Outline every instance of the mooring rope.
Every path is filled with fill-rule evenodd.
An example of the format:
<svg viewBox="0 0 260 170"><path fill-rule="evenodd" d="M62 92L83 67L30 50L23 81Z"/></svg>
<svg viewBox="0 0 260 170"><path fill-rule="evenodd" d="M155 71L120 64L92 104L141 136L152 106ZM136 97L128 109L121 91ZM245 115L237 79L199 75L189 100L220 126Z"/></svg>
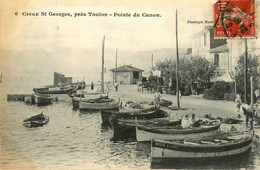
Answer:
<svg viewBox="0 0 260 170"><path fill-rule="evenodd" d="M85 129L96 124L101 123L101 121L97 121L99 122L96 122L85 127L77 130L71 133L75 134L74 133ZM88 120L92 119L94 116L93 116L88 119Z"/></svg>
<svg viewBox="0 0 260 170"><path fill-rule="evenodd" d="M92 163L97 163L101 161L106 160L121 154L125 152L121 152L119 153L118 153L114 155L104 158L94 162Z"/></svg>
<svg viewBox="0 0 260 170"><path fill-rule="evenodd" d="M85 127L81 129L79 129L71 133L75 134L75 133L85 129L98 123L102 123L99 121L97 122L96 122L92 124L90 124L90 125Z"/></svg>

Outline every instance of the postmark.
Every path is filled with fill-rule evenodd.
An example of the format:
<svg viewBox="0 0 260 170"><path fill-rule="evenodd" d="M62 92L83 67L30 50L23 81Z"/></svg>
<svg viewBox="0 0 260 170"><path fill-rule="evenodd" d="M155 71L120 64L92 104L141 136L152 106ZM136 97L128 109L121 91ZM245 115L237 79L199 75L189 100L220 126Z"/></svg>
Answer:
<svg viewBox="0 0 260 170"><path fill-rule="evenodd" d="M214 37L217 38L251 38L256 37L255 6L255 0L218 0L214 5Z"/></svg>

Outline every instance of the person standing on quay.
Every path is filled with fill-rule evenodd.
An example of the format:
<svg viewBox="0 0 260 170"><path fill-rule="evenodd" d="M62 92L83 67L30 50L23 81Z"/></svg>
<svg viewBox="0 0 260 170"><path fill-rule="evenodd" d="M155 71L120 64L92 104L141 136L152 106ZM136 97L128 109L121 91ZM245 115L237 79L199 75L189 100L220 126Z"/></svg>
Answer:
<svg viewBox="0 0 260 170"><path fill-rule="evenodd" d="M115 90L118 91L118 84L119 83L115 82Z"/></svg>
<svg viewBox="0 0 260 170"><path fill-rule="evenodd" d="M242 106L242 111L243 109L244 114L246 117L246 127L248 127L248 123L250 120L250 130L253 130L253 124L255 113L255 112L252 106L250 106L246 104Z"/></svg>
<svg viewBox="0 0 260 170"><path fill-rule="evenodd" d="M154 102L155 106L155 107L159 107L160 105L160 101L161 95L159 91L157 90L156 89L155 96L155 104Z"/></svg>
<svg viewBox="0 0 260 170"><path fill-rule="evenodd" d="M94 90L94 83L92 81L91 86L91 90Z"/></svg>
<svg viewBox="0 0 260 170"><path fill-rule="evenodd" d="M241 98L239 94L237 94L236 97L235 101L237 110L237 112L240 112L240 108L242 104L242 102Z"/></svg>

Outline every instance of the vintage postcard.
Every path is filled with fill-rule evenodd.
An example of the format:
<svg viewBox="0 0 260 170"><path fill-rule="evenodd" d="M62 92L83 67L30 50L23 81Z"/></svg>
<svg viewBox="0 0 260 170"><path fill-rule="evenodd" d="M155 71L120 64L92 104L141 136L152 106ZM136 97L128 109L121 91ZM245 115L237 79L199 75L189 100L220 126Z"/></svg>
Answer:
<svg viewBox="0 0 260 170"><path fill-rule="evenodd" d="M0 132L1 139L0 169L212 169L260 169L259 141L260 131L260 79L259 0L203 0L199 1L189 0L139 0L108 1L102 0L38 0L1 0L0 5Z"/></svg>

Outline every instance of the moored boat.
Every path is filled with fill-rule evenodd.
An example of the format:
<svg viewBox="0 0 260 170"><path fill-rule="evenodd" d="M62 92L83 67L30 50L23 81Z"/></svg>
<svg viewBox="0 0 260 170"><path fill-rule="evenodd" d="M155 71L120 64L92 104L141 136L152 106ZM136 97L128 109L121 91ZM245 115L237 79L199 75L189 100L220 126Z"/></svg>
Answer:
<svg viewBox="0 0 260 170"><path fill-rule="evenodd" d="M115 111L101 110L102 123L105 124L112 124L119 119L133 119L137 118L138 119L142 119L146 118L146 119L158 117L161 117L162 113L162 112L156 111L154 107L149 107L151 108L139 109L128 109L120 111Z"/></svg>
<svg viewBox="0 0 260 170"><path fill-rule="evenodd" d="M220 131L220 126L221 122L217 120L208 120L204 121L200 121L200 127L196 127L182 128L179 123L179 125L171 126L158 126L150 125L152 126L142 125L136 125L136 138L138 142L150 141L152 139L173 140L179 140L187 138L193 138L204 137L208 136L213 135Z"/></svg>
<svg viewBox="0 0 260 170"><path fill-rule="evenodd" d="M35 105L36 103L38 106L42 106L52 104L53 99L50 95L46 94L40 94L36 92L34 94Z"/></svg>
<svg viewBox="0 0 260 170"><path fill-rule="evenodd" d="M44 125L48 123L49 121L49 117L45 115L42 112L41 114L33 116L29 118L24 120L23 122L23 126L28 127L39 127Z"/></svg>
<svg viewBox="0 0 260 170"><path fill-rule="evenodd" d="M72 99L73 109L78 109L79 107L79 102L82 101L82 102L86 101L86 103L89 99L102 98L107 98L107 94L101 93L87 93L83 95L79 95L76 93L72 94L69 94L69 95Z"/></svg>
<svg viewBox="0 0 260 170"><path fill-rule="evenodd" d="M67 87L61 87L45 88L33 88L33 91L41 94L68 94L77 90L77 87L75 86L71 86Z"/></svg>
<svg viewBox="0 0 260 170"><path fill-rule="evenodd" d="M141 109L126 111L114 112L101 110L102 119L103 123L107 123L108 119L110 121L108 122L112 125L113 133L113 139L118 140L116 139L122 140L120 139L133 138L135 139L135 126L129 126L128 123L136 119L139 121L151 119L156 118L164 118L169 116L169 114L165 111L161 109L152 107L153 108ZM123 121L127 119L127 123Z"/></svg>
<svg viewBox="0 0 260 170"><path fill-rule="evenodd" d="M87 99L83 101L79 101L79 109L82 110L119 110L119 102L111 98L108 98L107 96L105 97L101 97L93 99Z"/></svg>
<svg viewBox="0 0 260 170"><path fill-rule="evenodd" d="M164 159L174 159L178 160L182 159L187 161L187 159L197 159L201 161L204 159L208 160L211 158L222 158L228 156L233 156L237 155L242 154L251 149L253 138L253 133L249 131L241 132L237 131L233 132L221 132L207 137L201 138L191 138L183 140L178 140L170 141L158 139L153 139L151 142L151 153L152 161L158 161Z"/></svg>

